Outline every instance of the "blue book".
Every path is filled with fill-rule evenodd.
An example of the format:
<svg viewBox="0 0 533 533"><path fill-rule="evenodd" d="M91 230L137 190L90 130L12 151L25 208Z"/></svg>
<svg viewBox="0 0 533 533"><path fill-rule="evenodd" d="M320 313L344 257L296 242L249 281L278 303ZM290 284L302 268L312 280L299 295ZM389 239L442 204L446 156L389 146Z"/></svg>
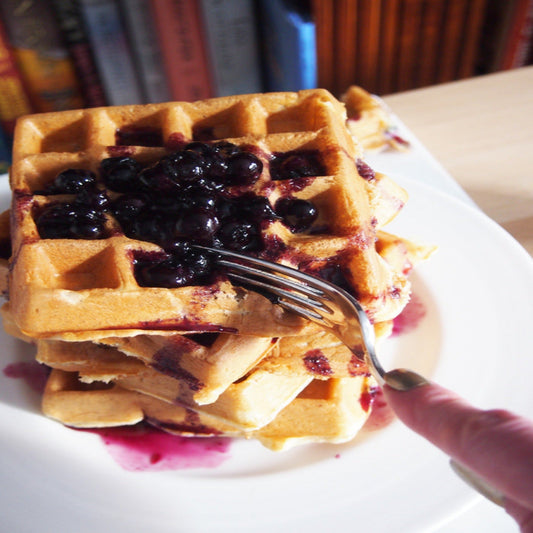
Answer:
<svg viewBox="0 0 533 533"><path fill-rule="evenodd" d="M315 25L307 2L300 2L293 0L260 0L260 20L263 40L264 54L265 85L267 91L293 91L316 88L317 84L317 63L315 29Z"/></svg>
<svg viewBox="0 0 533 533"><path fill-rule="evenodd" d="M12 142L10 137L2 130L0 130L0 175L7 174L8 170L11 163L11 150Z"/></svg>

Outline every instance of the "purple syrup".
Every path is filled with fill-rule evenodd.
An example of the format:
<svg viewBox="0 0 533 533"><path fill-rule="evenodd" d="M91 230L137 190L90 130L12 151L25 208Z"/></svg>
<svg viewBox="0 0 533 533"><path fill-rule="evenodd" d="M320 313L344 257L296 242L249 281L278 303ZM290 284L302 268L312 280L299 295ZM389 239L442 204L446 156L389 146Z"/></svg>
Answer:
<svg viewBox="0 0 533 533"><path fill-rule="evenodd" d="M326 356L318 349L314 349L309 351L305 354L303 358L304 364L307 369L310 373L325 376L331 375L333 372Z"/></svg>
<svg viewBox="0 0 533 533"><path fill-rule="evenodd" d="M393 325L392 336L397 336L409 333L410 332L417 328L420 323L425 316L427 311L422 301L415 295L413 295L410 301L401 313L393 321Z"/></svg>
<svg viewBox="0 0 533 533"><path fill-rule="evenodd" d="M167 433L142 423L135 426L98 429L89 431L99 435L111 456L123 469L130 471L156 471L175 470L195 468L213 468L217 467L230 458L229 451L231 440L226 438L213 437L205 438L184 437Z"/></svg>
<svg viewBox="0 0 533 533"><path fill-rule="evenodd" d="M4 375L9 378L19 379L23 379L30 388L41 395L44 391L46 383L50 370L48 367L35 361L30 361L28 362L17 362L7 365L3 370Z"/></svg>
<svg viewBox="0 0 533 533"><path fill-rule="evenodd" d="M379 387L373 387L371 390L363 394L360 400L362 408L367 412L371 408L370 414L363 428L366 431L375 431L383 428L391 423L395 419L395 415L393 411L386 401L382 389Z"/></svg>

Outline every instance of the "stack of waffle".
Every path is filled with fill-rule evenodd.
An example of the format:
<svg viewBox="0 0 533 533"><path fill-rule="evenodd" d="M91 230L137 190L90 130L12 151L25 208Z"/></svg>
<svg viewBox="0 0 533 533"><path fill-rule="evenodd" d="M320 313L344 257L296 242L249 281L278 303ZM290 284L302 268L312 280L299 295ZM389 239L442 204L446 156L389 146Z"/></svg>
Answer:
<svg viewBox="0 0 533 533"><path fill-rule="evenodd" d="M198 102L113 107L35 115L22 118L17 125L10 182L13 193L10 224L11 252L7 282L8 301L2 309L6 331L36 344L38 361L52 368L43 398L43 413L69 426L89 428L148 423L177 434L194 436L225 435L259 439L267 447L277 450L305 442L344 442L354 437L367 418L375 385L364 364L329 333L280 308L266 296L233 283L190 244L224 246L282 263L339 283L361 302L381 339L390 332L391 322L407 304L410 295L409 272L431 250L384 232L383 227L397 215L406 200L406 192L387 177L373 171L363 161L363 144L355 142L346 125L346 107L322 89L308 91L225 97Z"/></svg>

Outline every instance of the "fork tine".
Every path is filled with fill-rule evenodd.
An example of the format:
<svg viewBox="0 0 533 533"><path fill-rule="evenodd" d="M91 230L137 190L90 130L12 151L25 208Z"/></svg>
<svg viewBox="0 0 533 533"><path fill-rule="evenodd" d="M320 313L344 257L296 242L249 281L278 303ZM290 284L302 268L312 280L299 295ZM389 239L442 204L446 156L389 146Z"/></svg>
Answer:
<svg viewBox="0 0 533 533"><path fill-rule="evenodd" d="M290 300L292 310L300 309L301 311L306 313L306 317L312 317L317 320L324 320L324 316L316 312L317 308L324 311L329 314L332 313L331 309L319 301L309 297L305 298L277 286L266 283L252 278L229 272L228 276L245 284L252 285L256 287L261 288L282 298L276 303L283 305L289 303L285 300Z"/></svg>
<svg viewBox="0 0 533 533"><path fill-rule="evenodd" d="M279 284L283 280L283 284L295 290L303 292L307 294L311 294L314 296L325 297L324 292L306 284L305 285L301 282L295 282L288 278L284 277L282 278L278 275L256 269L240 263L230 262L223 259L218 261L218 264L225 267L241 271L245 273L260 277Z"/></svg>
<svg viewBox="0 0 533 533"><path fill-rule="evenodd" d="M328 298L329 285L321 280L308 274L303 274L294 268L289 267L276 263L249 256L223 249L213 248L199 245L195 245L196 248L206 250L218 255L236 259L240 261L244 261L249 264L255 266L275 272L270 279L279 279L276 274L283 274L290 277L292 281L296 280L302 284L301 290L304 288L315 295L324 298ZM269 273L262 270L256 272L267 277ZM236 264L231 261L233 267Z"/></svg>

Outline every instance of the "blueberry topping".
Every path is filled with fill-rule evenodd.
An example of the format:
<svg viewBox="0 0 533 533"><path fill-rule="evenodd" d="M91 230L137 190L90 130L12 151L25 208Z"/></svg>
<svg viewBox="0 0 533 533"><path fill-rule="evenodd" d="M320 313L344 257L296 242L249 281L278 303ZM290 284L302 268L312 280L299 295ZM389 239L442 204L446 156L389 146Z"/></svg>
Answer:
<svg viewBox="0 0 533 533"><path fill-rule="evenodd" d="M249 222L244 222L236 220L227 222L223 225L217 235L218 238L223 247L231 250L240 251L257 251L261 249L261 237L260 232L257 226Z"/></svg>
<svg viewBox="0 0 533 533"><path fill-rule="evenodd" d="M75 168L65 170L59 173L54 180L48 191L57 194L75 194L86 188L95 186L96 182L96 177L91 171L84 169L79 169Z"/></svg>
<svg viewBox="0 0 533 533"><path fill-rule="evenodd" d="M84 206L65 203L51 204L41 212L36 220L36 225L41 238L48 239L66 238L79 239L98 239L104 237L105 229L105 217L101 214L94 210Z"/></svg>
<svg viewBox="0 0 533 533"><path fill-rule="evenodd" d="M138 282L142 286L173 288L204 282L208 279L213 270L213 263L211 257L207 254L192 248L188 244L184 244L176 247L173 254L167 254L157 259L151 257L146 259L141 258L135 261L135 271Z"/></svg>
<svg viewBox="0 0 533 533"><path fill-rule="evenodd" d="M318 216L318 211L314 204L307 200L295 198L281 198L276 202L275 209L276 213L282 218L283 223L289 227L292 232L297 233L302 232L309 229Z"/></svg>
<svg viewBox="0 0 533 533"><path fill-rule="evenodd" d="M273 180L283 180L324 175L325 169L320 161L318 152L313 150L304 150L282 153L278 153L274 155L270 162L271 176Z"/></svg>
<svg viewBox="0 0 533 533"><path fill-rule="evenodd" d="M175 223L174 234L177 238L186 239L192 239L203 244L211 244L214 236L220 225L218 218L210 211L198 208L184 211Z"/></svg>
<svg viewBox="0 0 533 533"><path fill-rule="evenodd" d="M241 152L230 156L227 161L227 180L230 185L251 185L255 183L261 175L263 168L263 164L259 158L253 154L248 152Z"/></svg>
<svg viewBox="0 0 533 533"><path fill-rule="evenodd" d="M364 179L368 181L371 181L375 179L375 171L366 163L362 160L361 159L357 159L356 164L357 170L360 176Z"/></svg>
<svg viewBox="0 0 533 533"><path fill-rule="evenodd" d="M140 167L138 163L133 159L129 157L112 157L102 160L100 167L100 172L107 188L117 192L128 192L139 189L139 183L137 177Z"/></svg>

